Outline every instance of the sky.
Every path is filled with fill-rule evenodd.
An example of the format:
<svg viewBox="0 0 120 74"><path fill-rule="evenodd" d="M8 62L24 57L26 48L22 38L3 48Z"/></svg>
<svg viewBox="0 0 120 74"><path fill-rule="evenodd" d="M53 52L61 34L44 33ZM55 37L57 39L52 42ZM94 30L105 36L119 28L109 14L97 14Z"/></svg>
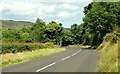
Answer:
<svg viewBox="0 0 120 74"><path fill-rule="evenodd" d="M51 21L56 21L58 23L62 23L65 28L70 28L72 24L79 24L83 23L82 19L84 16L84 12L83 14L84 8L84 7L88 5L88 4L93 1L91 0L0 0L0 5L2 5L2 7L0 7L0 15L1 13L0 19L7 20L25 21L35 22L36 19L39 18L43 20L44 22L49 23Z"/></svg>

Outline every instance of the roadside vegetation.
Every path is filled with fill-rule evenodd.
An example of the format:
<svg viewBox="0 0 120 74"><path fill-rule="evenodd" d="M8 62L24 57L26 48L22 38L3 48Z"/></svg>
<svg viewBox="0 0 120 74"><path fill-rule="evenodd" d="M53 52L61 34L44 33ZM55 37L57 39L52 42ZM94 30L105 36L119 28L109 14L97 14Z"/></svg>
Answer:
<svg viewBox="0 0 120 74"><path fill-rule="evenodd" d="M10 66L16 64L17 64L28 61L34 59L40 58L41 57L46 56L60 52L66 50L62 48L54 47L56 48L50 48L38 49L30 51L27 51L15 53L13 54L14 53L9 53L3 54L2 59L3 57L2 63L2 67Z"/></svg>
<svg viewBox="0 0 120 74"><path fill-rule="evenodd" d="M5 49L3 50L2 51L3 54L8 53L14 53L28 51L32 51L38 49L50 48L54 48L55 47L53 43L47 43L49 42L45 43L11 43L7 42L9 43L2 43L2 49Z"/></svg>
<svg viewBox="0 0 120 74"><path fill-rule="evenodd" d="M97 48L97 49L99 53L99 54L98 71L101 72L118 72L118 58L119 60L118 55L118 51L120 51L118 47L119 42L120 38L120 20L119 22L120 18L120 3L118 2L94 2L90 3L88 6L85 7L85 16L83 20L84 21L83 25L85 32L83 36L87 37L83 40L86 40L84 41L84 45L89 44L87 45L91 45L91 48Z"/></svg>
<svg viewBox="0 0 120 74"><path fill-rule="evenodd" d="M120 3L118 2L92 2L85 6L84 8L84 12L85 16L83 19L83 23L81 24L72 24L70 29L69 30L65 29L62 25L62 23L57 23L54 21L52 21L47 24L41 19L39 18L37 18L35 23L32 24L34 25L29 26L25 26L21 29L6 29L2 30L2 35L3 47L2 49L3 55L9 54L13 54L30 52L34 50L35 51L39 51L39 49L54 48L54 45L58 46L62 46L75 45L80 46L84 48L97 48L100 53L100 61L98 69L101 72L111 72L118 71L118 67L116 67L117 61L116 63L117 59L116 57L119 56L115 53L118 53L118 49L117 44L120 37L119 36L120 34L118 26L119 28L120 24ZM116 51L115 52L111 54L112 51ZM111 69L109 66L109 65L112 65ZM38 52L40 56L41 53ZM109 59L108 56L111 56ZM110 69L107 69L108 66ZM109 39L108 40L108 41L105 40ZM57 48L56 51L58 51ZM32 55L31 53L30 57ZM5 59L5 58L6 57L2 58ZM106 59L106 60L104 59L105 57ZM115 29L117 29L118 27L118 30ZM116 38L117 36L117 40ZM48 42L48 46L47 44ZM45 43L45 47L44 45Z"/></svg>
<svg viewBox="0 0 120 74"><path fill-rule="evenodd" d="M97 49L99 52L100 57L99 60L98 67L98 71L103 72L107 72L105 71L110 72L118 72L119 67L118 69L119 65L118 67L118 59L120 59L118 56L119 52L118 54L118 42L120 39L120 30L116 30L118 31L115 31L106 35L104 38L104 41L102 43Z"/></svg>

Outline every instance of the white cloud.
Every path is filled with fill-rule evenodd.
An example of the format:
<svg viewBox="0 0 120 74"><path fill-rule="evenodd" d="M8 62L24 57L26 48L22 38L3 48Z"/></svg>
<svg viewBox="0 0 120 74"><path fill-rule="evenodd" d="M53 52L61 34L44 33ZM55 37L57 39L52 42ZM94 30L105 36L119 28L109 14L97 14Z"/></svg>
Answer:
<svg viewBox="0 0 120 74"><path fill-rule="evenodd" d="M6 13L3 14L7 15L14 14L14 15L18 15L19 18L19 16L28 17L34 19L35 17L39 17L43 19L48 15L46 14L52 13L56 11L55 7L56 9L56 6L54 5L48 6L42 3L37 3L33 4L35 3L31 3L19 2L16 1L12 3L5 3L4 1L3 6L3 10L1 10ZM9 12L5 12L6 11L10 11Z"/></svg>
<svg viewBox="0 0 120 74"><path fill-rule="evenodd" d="M3 3L3 11L5 15L13 15L11 14L18 16L18 17L20 16L27 17L33 19L37 19L35 18L39 17L44 20L44 19L48 18L61 17L64 19L64 18L68 18L74 15L75 14L68 12L70 11L66 11L66 9L68 9L72 11L74 11L80 8L78 7L68 3L65 3L58 5L54 3L54 4L37 3L26 2L18 1L12 2L12 3L8 1L8 2L4 2Z"/></svg>
<svg viewBox="0 0 120 74"><path fill-rule="evenodd" d="M7 19L20 20L35 21L38 17L42 19L43 21L47 22L47 23L51 21L55 21L59 23L59 22L63 23L63 25L67 24L66 28L67 27L69 27L68 24L72 24L74 21L74 23L76 22L80 22L80 17L82 20L83 13L82 15L83 9L83 7L87 5L87 4L91 2L91 0L2 0L2 1L0 0L0 5L3 7L0 7L0 14L2 14L2 17L0 17L0 20L3 16L3 19Z"/></svg>
<svg viewBox="0 0 120 74"><path fill-rule="evenodd" d="M47 21L50 20L54 20L58 22L59 19L59 21L63 20L65 21L71 18L75 18L77 14L78 15L79 14L80 16L80 12L82 12L81 10L83 3L74 2L72 3L67 2L68 0L65 2L64 2L65 0L60 1L60 0L58 1L60 2L56 3L58 0L55 1L55 0L54 1L53 3L52 1L54 0L50 0L52 3L48 2L50 1L46 2L40 2L41 0L40 1L36 0L28 0L30 1L26 0L2 0L2 3L1 1L0 6L1 4L3 8L2 10L4 15L3 17L7 16L11 16L9 17L13 16L18 17L27 18L31 20L36 20L37 17L38 19L38 17L46 21L47 19ZM69 1L73 1L74 0L69 0ZM6 18L9 19L8 17ZM44 0L46 1L48 0ZM15 17L14 19L16 19ZM75 0L76 1L78 0Z"/></svg>
<svg viewBox="0 0 120 74"><path fill-rule="evenodd" d="M57 17L64 19L62 18L68 18L72 16L73 16L73 14L66 11L64 11L59 13L58 12Z"/></svg>
<svg viewBox="0 0 120 74"><path fill-rule="evenodd" d="M57 14L58 19L59 18L65 19L69 19L75 17L78 13L79 15L80 11L72 12L63 11Z"/></svg>
<svg viewBox="0 0 120 74"><path fill-rule="evenodd" d="M89 2L93 0L38 0L40 1L36 0L31 0L29 1L38 2Z"/></svg>
<svg viewBox="0 0 120 74"><path fill-rule="evenodd" d="M20 1L25 2L29 1L30 2L38 2L36 3L41 2L90 2L94 0L2 0L5 2L11 2L11 3L15 1L19 1L20 3Z"/></svg>
<svg viewBox="0 0 120 74"><path fill-rule="evenodd" d="M44 10L45 9L46 9L45 12L48 13L54 13L56 10L56 5L51 5L53 6L45 6Z"/></svg>
<svg viewBox="0 0 120 74"><path fill-rule="evenodd" d="M80 9L79 6L76 6L69 3L64 3L66 4L63 4L64 9L72 10L76 10Z"/></svg>

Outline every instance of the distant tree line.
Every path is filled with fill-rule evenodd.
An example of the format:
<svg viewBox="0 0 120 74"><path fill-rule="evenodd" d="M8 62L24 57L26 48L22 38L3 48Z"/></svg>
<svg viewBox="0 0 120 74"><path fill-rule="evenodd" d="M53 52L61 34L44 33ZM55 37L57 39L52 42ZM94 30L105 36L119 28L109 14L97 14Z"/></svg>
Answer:
<svg viewBox="0 0 120 74"><path fill-rule="evenodd" d="M55 44L60 45L79 44L90 45L94 47L96 47L100 45L103 40L103 37L108 33L112 32L116 27L120 26L120 3L118 2L91 2L88 6L84 7L84 11L85 17L83 19L84 23L80 24L81 25L75 24L74 23L71 27L71 30L68 30L64 29L64 28L60 22L59 24L54 21L52 21L47 24L42 20L38 18L37 19L33 26L27 26L23 28L21 29L23 30L3 30L2 34L3 36L3 41L7 41L11 42L15 41L22 42L43 42L41 43L49 42L53 42Z"/></svg>

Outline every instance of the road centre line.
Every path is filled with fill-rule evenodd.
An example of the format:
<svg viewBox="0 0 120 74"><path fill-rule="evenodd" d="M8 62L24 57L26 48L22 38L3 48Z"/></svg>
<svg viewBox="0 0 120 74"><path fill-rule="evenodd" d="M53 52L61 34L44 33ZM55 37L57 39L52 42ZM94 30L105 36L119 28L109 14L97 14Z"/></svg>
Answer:
<svg viewBox="0 0 120 74"><path fill-rule="evenodd" d="M62 59L60 60L64 60L70 58L72 56L68 56Z"/></svg>
<svg viewBox="0 0 120 74"><path fill-rule="evenodd" d="M53 63L52 63L42 68L37 70L36 72L38 72L51 66L57 63L55 62Z"/></svg>
<svg viewBox="0 0 120 74"><path fill-rule="evenodd" d="M45 69L56 64L56 63L67 59L74 56L81 51L81 49L75 53L73 53L73 54L62 59L55 62L43 67L44 68L41 68L37 70L36 71L36 72L40 72L40 71Z"/></svg>

